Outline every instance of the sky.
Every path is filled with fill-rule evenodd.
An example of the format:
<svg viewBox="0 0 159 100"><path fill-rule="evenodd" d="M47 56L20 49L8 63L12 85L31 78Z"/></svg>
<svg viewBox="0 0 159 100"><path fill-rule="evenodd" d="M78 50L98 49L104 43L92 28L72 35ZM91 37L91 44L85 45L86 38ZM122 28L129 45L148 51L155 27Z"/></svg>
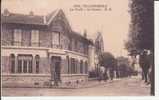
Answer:
<svg viewBox="0 0 159 100"><path fill-rule="evenodd" d="M115 57L122 56L127 56L127 52L124 48L124 43L127 39L129 27L130 20L130 16L128 12L129 8L128 9L128 4L129 0L2 0L2 13L5 8L6 8L11 12L18 13L29 14L30 11L33 11L35 15L46 15L57 9L63 9L64 12L73 30L82 34L85 30L87 30L87 34L89 38L93 38L98 31L102 33L104 42L104 50L107 52L111 52ZM82 7L84 9L83 5L86 5L90 7L90 9L93 9L92 5L108 5L106 6L112 9L109 11L86 11L88 10L78 11L80 10L71 11L71 9L74 9L77 5ZM103 9L102 6L101 9Z"/></svg>

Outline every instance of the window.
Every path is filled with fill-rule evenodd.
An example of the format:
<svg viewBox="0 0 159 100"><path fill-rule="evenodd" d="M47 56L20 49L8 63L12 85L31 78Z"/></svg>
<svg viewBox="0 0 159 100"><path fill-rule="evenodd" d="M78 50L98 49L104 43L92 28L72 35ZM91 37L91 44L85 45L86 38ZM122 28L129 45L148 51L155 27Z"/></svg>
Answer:
<svg viewBox="0 0 159 100"><path fill-rule="evenodd" d="M59 46L60 44L60 33L56 32L53 32L52 35L52 42L53 48L55 46Z"/></svg>
<svg viewBox="0 0 159 100"><path fill-rule="evenodd" d="M18 73L22 73L22 60L18 60Z"/></svg>
<svg viewBox="0 0 159 100"><path fill-rule="evenodd" d="M36 69L36 73L39 73L39 62L40 58L39 55L36 55L35 58Z"/></svg>
<svg viewBox="0 0 159 100"><path fill-rule="evenodd" d="M75 60L75 73L77 73L77 66L78 60Z"/></svg>
<svg viewBox="0 0 159 100"><path fill-rule="evenodd" d="M38 46L39 44L39 30L32 30L31 33L31 42L32 46Z"/></svg>
<svg viewBox="0 0 159 100"><path fill-rule="evenodd" d="M18 29L15 29L14 32L14 37L13 35L14 41L14 45L20 46L21 45L22 35L22 30Z"/></svg>
<svg viewBox="0 0 159 100"><path fill-rule="evenodd" d="M88 64L86 60L85 62L85 74L89 73L88 72Z"/></svg>
<svg viewBox="0 0 159 100"><path fill-rule="evenodd" d="M23 72L26 73L27 73L27 60L24 60L23 63Z"/></svg>
<svg viewBox="0 0 159 100"><path fill-rule="evenodd" d="M75 59L73 58L71 58L71 73L74 74L75 74Z"/></svg>
<svg viewBox="0 0 159 100"><path fill-rule="evenodd" d="M69 50L72 50L72 39L70 37L69 46Z"/></svg>
<svg viewBox="0 0 159 100"><path fill-rule="evenodd" d="M75 50L77 53L78 49L77 43L78 43L76 39L74 42Z"/></svg>
<svg viewBox="0 0 159 100"><path fill-rule="evenodd" d="M18 73L32 73L32 55L18 55Z"/></svg>
<svg viewBox="0 0 159 100"><path fill-rule="evenodd" d="M11 68L11 73L15 73L15 58L14 54L11 54L10 56Z"/></svg>
<svg viewBox="0 0 159 100"><path fill-rule="evenodd" d="M84 45L84 54L88 54L88 46L86 45Z"/></svg>
<svg viewBox="0 0 159 100"><path fill-rule="evenodd" d="M29 67L28 72L31 73L32 73L32 61L30 59L29 63Z"/></svg>
<svg viewBox="0 0 159 100"><path fill-rule="evenodd" d="M81 59L80 64L80 72L82 75L83 71L83 61Z"/></svg>
<svg viewBox="0 0 159 100"><path fill-rule="evenodd" d="M70 67L69 56L66 56L67 61L68 65L68 75L70 72Z"/></svg>

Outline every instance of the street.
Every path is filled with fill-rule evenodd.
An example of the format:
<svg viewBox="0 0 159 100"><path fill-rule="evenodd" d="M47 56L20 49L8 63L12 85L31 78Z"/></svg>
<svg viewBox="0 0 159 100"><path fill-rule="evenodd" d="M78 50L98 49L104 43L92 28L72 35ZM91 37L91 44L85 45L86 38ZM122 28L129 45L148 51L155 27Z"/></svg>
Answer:
<svg viewBox="0 0 159 100"><path fill-rule="evenodd" d="M98 83L100 82L94 81L99 84L91 87L86 87L75 89L61 89L43 88L2 88L2 95L5 96L150 96L150 85L146 85L140 78L141 77L132 77L130 78L116 79L112 81L102 82ZM91 82L89 82L89 84L93 83L93 81Z"/></svg>

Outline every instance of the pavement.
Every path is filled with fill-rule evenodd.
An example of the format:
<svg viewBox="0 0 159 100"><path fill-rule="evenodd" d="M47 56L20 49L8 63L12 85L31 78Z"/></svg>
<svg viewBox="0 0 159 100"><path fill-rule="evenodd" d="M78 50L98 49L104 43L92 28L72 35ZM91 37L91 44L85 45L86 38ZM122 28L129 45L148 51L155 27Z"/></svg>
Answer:
<svg viewBox="0 0 159 100"><path fill-rule="evenodd" d="M76 88L39 88L2 88L2 96L150 96L150 85L146 85L140 78L141 77L127 77L129 78L114 79L113 81L109 80L106 82L102 81L100 82L95 80L89 81L86 83L81 85L75 86Z"/></svg>

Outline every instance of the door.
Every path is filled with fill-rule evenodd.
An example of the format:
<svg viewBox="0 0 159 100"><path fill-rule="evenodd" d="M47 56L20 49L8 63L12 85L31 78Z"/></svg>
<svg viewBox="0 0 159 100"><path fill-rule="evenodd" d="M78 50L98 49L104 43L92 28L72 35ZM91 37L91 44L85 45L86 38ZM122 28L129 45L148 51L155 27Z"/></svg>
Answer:
<svg viewBox="0 0 159 100"><path fill-rule="evenodd" d="M61 81L61 57L57 56L52 56L51 61L52 62L51 65L51 80L55 81L53 82L57 82Z"/></svg>

